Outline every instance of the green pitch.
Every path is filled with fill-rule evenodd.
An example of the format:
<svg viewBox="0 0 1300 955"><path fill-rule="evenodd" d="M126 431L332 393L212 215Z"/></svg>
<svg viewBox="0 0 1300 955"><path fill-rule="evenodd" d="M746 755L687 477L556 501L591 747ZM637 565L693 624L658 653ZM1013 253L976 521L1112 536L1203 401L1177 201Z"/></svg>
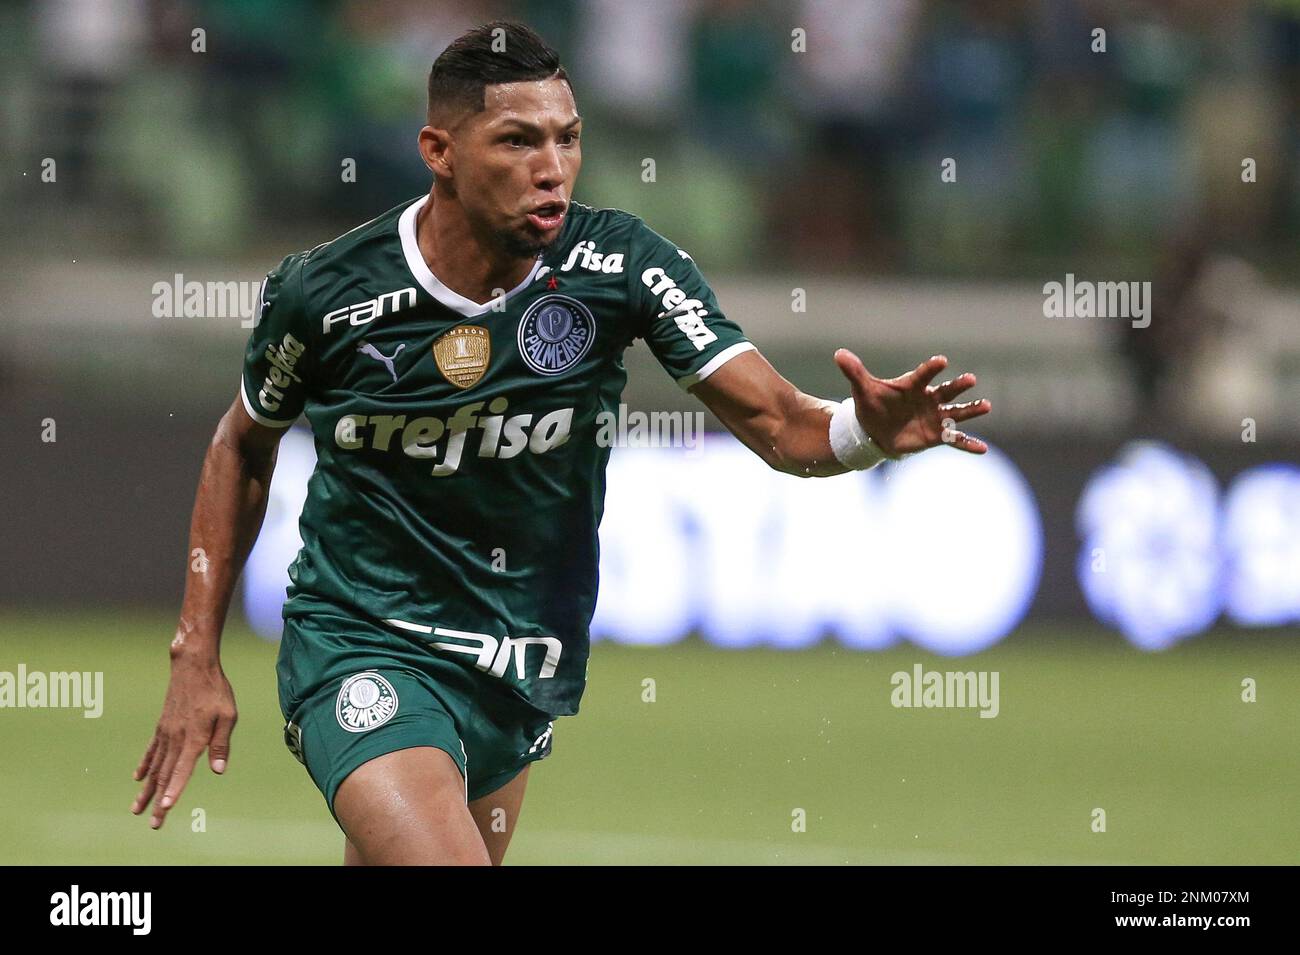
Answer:
<svg viewBox="0 0 1300 955"><path fill-rule="evenodd" d="M695 642L667 649L632 649L601 643L595 647L581 715L557 721L554 756L534 767L520 828L508 858L512 863L1294 863L1300 856L1300 763L1295 754L1300 715L1300 644L1295 633L1252 639L1222 632L1162 654L1146 655L1099 631L1025 630L980 656L945 660L905 646L880 654L853 653L828 645L808 652L720 651ZM161 833L127 812L137 787L130 777L159 712L172 619L164 616L0 614L0 671L103 670L105 703L98 720L68 709L0 709L0 742L5 780L0 806L0 864L90 863L337 863L343 842L318 793L282 744L273 670L276 648L235 627L226 635L224 656L240 709L229 772L217 779L203 766ZM983 720L976 709L898 709L891 705L891 675L920 663L928 670L997 670L1001 712ZM1242 703L1242 679L1258 684L1258 702ZM1105 810L1105 833L1091 831L1096 808ZM796 809L806 815L806 832L791 831ZM655 702L643 702L646 680L653 680Z"/></svg>

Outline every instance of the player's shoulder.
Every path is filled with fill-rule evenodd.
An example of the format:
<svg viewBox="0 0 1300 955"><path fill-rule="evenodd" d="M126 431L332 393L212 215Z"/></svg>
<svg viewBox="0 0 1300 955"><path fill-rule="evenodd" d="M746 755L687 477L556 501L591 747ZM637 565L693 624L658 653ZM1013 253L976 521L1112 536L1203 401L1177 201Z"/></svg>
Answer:
<svg viewBox="0 0 1300 955"><path fill-rule="evenodd" d="M628 259L642 258L646 256L674 252L683 259L690 260L690 256L669 239L654 229L640 215L623 209L611 207L595 207L572 200L570 204L570 214L574 220L572 229L566 237L561 253L567 256L573 247L588 242L594 243L594 248L606 255L620 255Z"/></svg>
<svg viewBox="0 0 1300 955"><path fill-rule="evenodd" d="M311 248L290 253L268 274L267 283L272 288L281 288L290 292L304 309L322 296L329 297L332 287L347 284L345 277L354 273L367 276L387 271L400 261L400 241L398 225L402 213L420 197L406 201L332 239L322 242Z"/></svg>
<svg viewBox="0 0 1300 955"><path fill-rule="evenodd" d="M597 207L571 200L569 212L575 219L574 239L590 238L599 235L636 240L645 238L647 234L662 238L645 221L641 216L623 209L612 207Z"/></svg>
<svg viewBox="0 0 1300 955"><path fill-rule="evenodd" d="M353 263L373 252L388 252L400 242L398 227L402 215L412 204L424 197L414 197L330 240L323 242L312 248L296 254L301 256L302 267L311 270L324 269L344 263Z"/></svg>

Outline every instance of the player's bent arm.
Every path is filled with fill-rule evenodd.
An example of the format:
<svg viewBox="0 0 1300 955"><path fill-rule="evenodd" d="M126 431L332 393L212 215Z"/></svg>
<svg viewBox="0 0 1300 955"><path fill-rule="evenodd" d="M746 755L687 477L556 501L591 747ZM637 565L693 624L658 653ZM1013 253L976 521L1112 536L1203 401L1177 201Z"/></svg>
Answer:
<svg viewBox="0 0 1300 955"><path fill-rule="evenodd" d="M735 356L690 389L709 409L729 431L774 469L799 476L828 476L845 473L848 469L835 459L829 440L829 423L836 406L835 402L804 394L778 372L756 349Z"/></svg>
<svg viewBox="0 0 1300 955"><path fill-rule="evenodd" d="M170 649L171 673L163 710L151 741L133 777L144 784L131 809L137 815L154 801L151 825L158 829L184 789L199 757L206 748L213 772L224 773L237 713L232 689L219 664L219 643L234 586L264 517L279 442L285 430L256 423L237 399L221 420L205 455L191 522L186 583L179 623Z"/></svg>
<svg viewBox="0 0 1300 955"><path fill-rule="evenodd" d="M945 356L934 356L907 373L891 379L876 379L854 354L842 348L835 353L835 362L848 381L851 397L840 403L804 394L781 376L755 349L735 356L691 389L733 434L775 469L799 476L831 476L944 444L969 453L981 454L987 451L987 444L956 429L956 423L986 414L992 409L988 400L953 402L976 383L975 375L967 373L937 385L930 383L948 365Z"/></svg>

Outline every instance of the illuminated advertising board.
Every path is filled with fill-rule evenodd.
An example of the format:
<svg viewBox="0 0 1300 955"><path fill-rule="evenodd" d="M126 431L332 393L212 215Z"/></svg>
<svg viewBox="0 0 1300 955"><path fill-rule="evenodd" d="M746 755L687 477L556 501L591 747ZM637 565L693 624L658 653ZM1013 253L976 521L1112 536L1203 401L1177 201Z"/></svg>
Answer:
<svg viewBox="0 0 1300 955"><path fill-rule="evenodd" d="M830 638L849 648L871 651L903 640L947 656L974 653L1001 640L1024 619L1039 592L1046 547L1071 551L1075 586L1093 616L1141 648L1160 650L1226 619L1243 627L1300 623L1300 467L1284 464L1257 465L1235 475L1224 490L1199 459L1155 442L1135 442L1081 476L1070 539L1046 539L1038 499L1012 458L998 449L978 458L940 449L866 472L827 479L801 479L772 471L728 435L710 434L695 448L615 448L610 459L605 515L601 528L600 596L592 626L592 638L644 645L670 644L694 633L717 646L799 648ZM243 578L244 609L253 628L270 639L278 638L288 567L301 544L296 525L315 457L310 436L295 428L282 442L266 520Z"/></svg>

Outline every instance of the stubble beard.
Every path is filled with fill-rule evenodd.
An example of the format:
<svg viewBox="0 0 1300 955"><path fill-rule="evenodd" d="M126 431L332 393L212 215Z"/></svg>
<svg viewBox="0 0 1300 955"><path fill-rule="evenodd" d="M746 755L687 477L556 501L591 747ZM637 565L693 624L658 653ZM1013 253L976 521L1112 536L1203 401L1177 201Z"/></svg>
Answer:
<svg viewBox="0 0 1300 955"><path fill-rule="evenodd" d="M537 237L524 235L512 230L503 230L496 233L496 238L498 246L511 257L526 258L535 258L549 248L558 238L558 232L555 238L548 241L544 241Z"/></svg>

